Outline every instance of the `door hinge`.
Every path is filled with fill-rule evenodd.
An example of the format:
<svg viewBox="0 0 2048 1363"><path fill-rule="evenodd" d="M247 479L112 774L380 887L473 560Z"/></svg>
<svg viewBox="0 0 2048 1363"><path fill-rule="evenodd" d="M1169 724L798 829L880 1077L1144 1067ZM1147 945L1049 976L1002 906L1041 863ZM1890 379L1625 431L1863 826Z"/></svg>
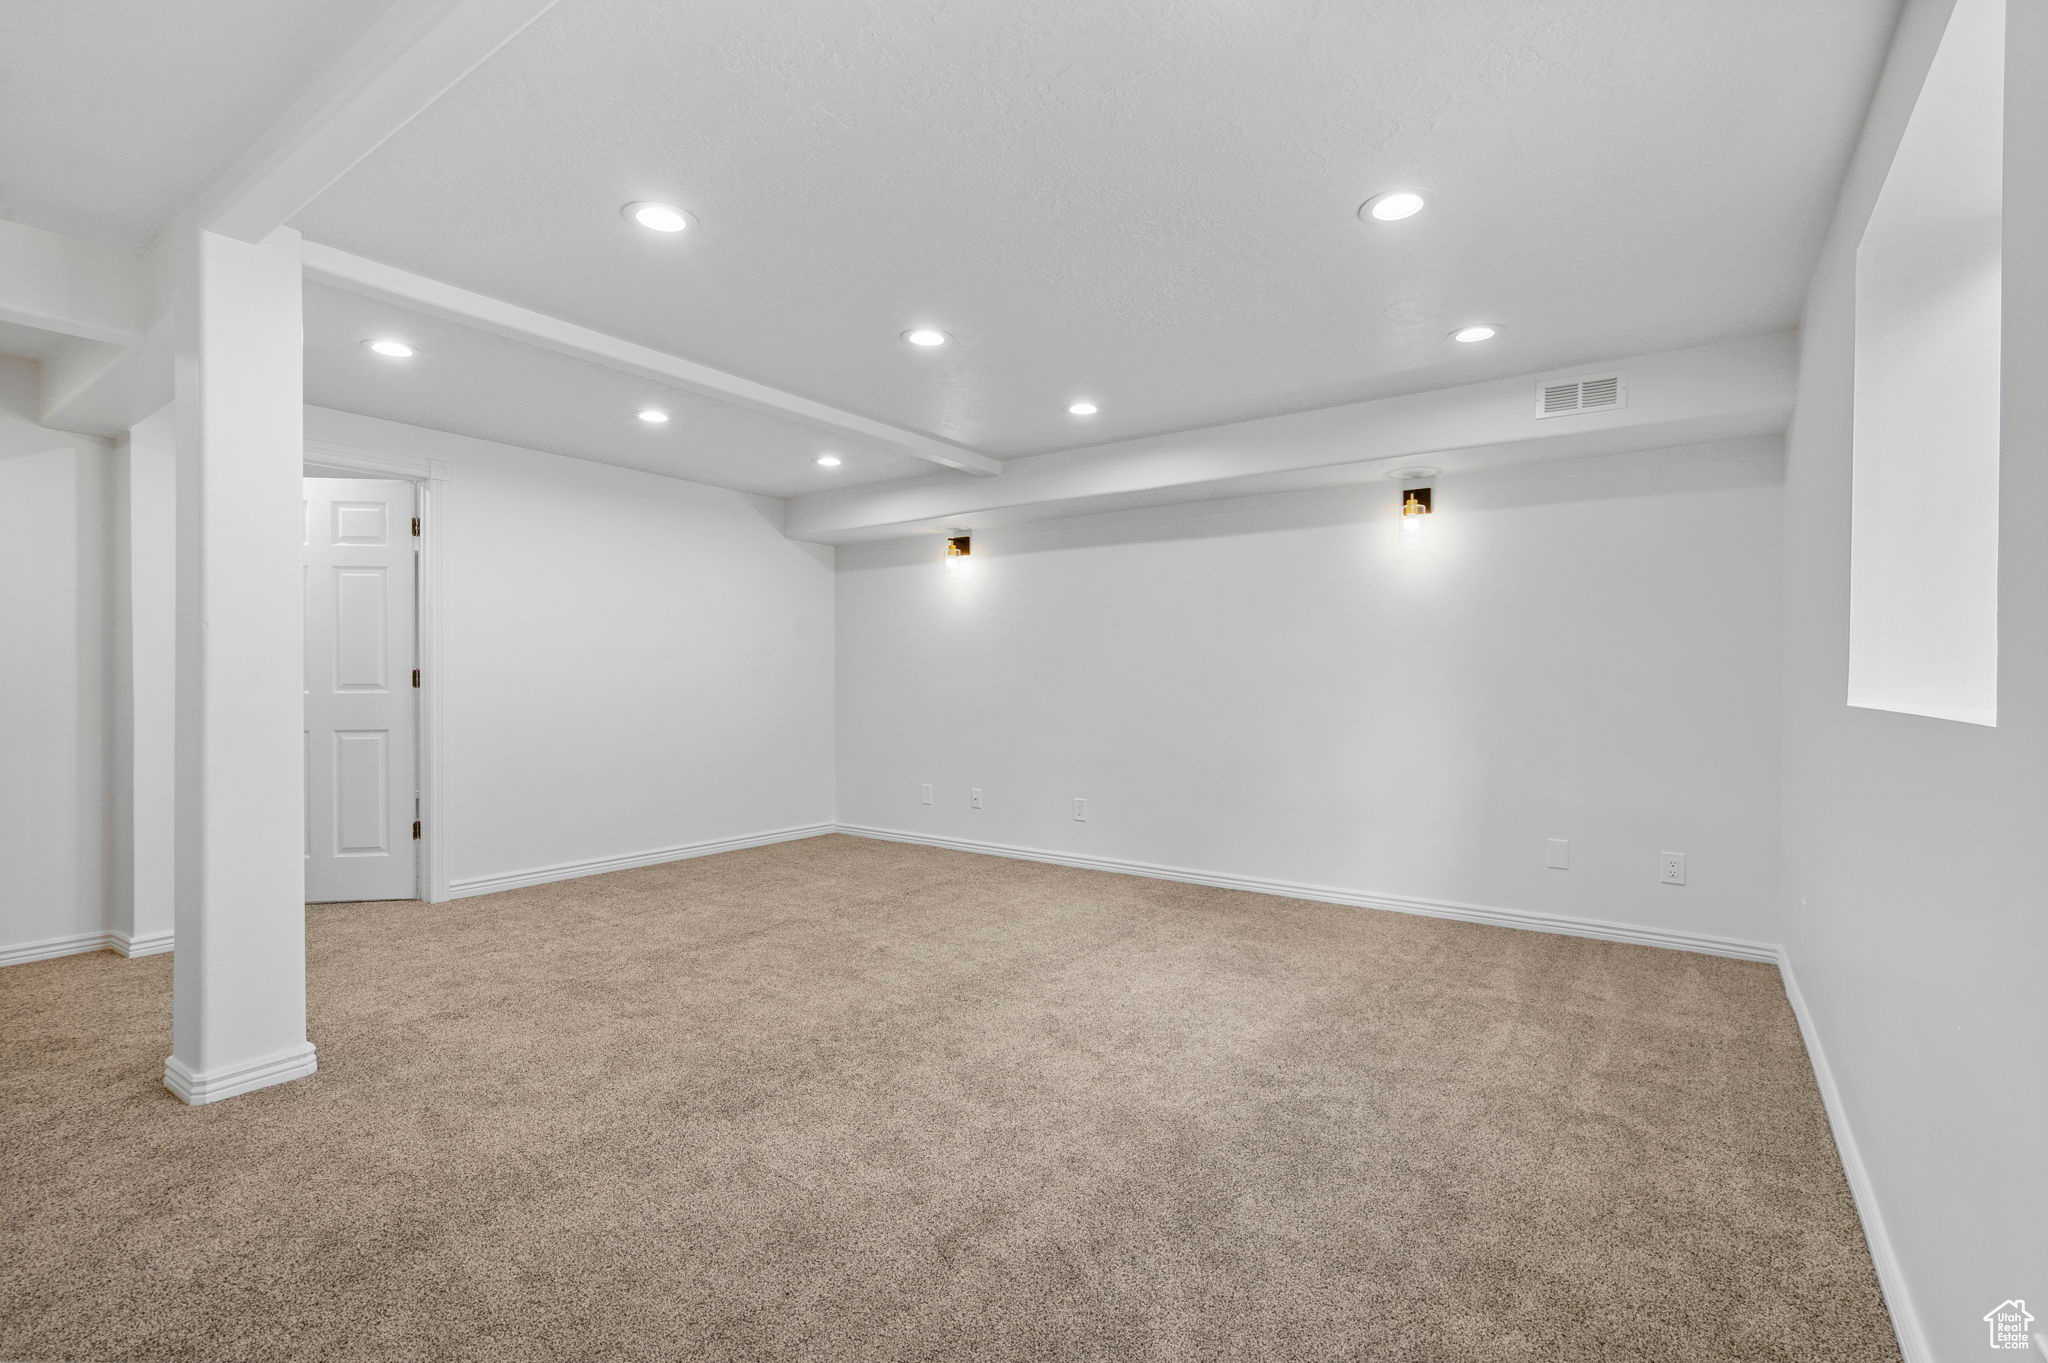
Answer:
<svg viewBox="0 0 2048 1363"><path fill-rule="evenodd" d="M421 687L421 670L416 668L412 670L412 687L417 689Z"/></svg>
<svg viewBox="0 0 2048 1363"><path fill-rule="evenodd" d="M413 536L419 536L421 533L421 519L416 516L411 519L411 532Z"/></svg>
<svg viewBox="0 0 2048 1363"><path fill-rule="evenodd" d="M422 826L421 821L415 820L412 825L412 838L415 840L420 840L422 835Z"/></svg>

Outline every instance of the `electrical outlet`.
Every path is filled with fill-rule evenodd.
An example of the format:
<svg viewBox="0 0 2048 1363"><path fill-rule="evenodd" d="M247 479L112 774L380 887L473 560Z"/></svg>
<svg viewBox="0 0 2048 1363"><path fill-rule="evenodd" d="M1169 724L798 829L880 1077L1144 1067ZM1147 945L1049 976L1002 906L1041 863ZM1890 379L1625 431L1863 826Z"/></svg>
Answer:
<svg viewBox="0 0 2048 1363"><path fill-rule="evenodd" d="M1684 853L1670 852L1660 852L1661 879L1662 884L1682 886L1686 883L1686 857Z"/></svg>
<svg viewBox="0 0 2048 1363"><path fill-rule="evenodd" d="M982 808L982 792L980 788L972 788L970 794L970 809L978 810Z"/></svg>
<svg viewBox="0 0 2048 1363"><path fill-rule="evenodd" d="M932 805L934 801L933 788L932 784L923 784L921 787L921 803L925 805Z"/></svg>
<svg viewBox="0 0 2048 1363"><path fill-rule="evenodd" d="M1087 802L1085 798L1075 797L1072 802L1073 808L1072 816L1074 821L1085 822L1088 817Z"/></svg>
<svg viewBox="0 0 2048 1363"><path fill-rule="evenodd" d="M1547 840L1547 858L1546 865L1548 869L1569 869L1569 850L1570 844L1568 839L1552 838Z"/></svg>

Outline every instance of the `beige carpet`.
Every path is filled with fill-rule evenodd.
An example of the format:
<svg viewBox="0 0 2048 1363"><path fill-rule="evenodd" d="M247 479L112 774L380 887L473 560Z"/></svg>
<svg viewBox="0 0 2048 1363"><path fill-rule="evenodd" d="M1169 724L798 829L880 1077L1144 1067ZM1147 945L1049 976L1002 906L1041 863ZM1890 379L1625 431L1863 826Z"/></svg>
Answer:
<svg viewBox="0 0 2048 1363"><path fill-rule="evenodd" d="M95 955L0 969L0 1358L12 1360L1118 1360L1888 1360L1898 1358L1816 1091L1775 971L1759 965L830 836L453 903L323 906L309 910L315 1078L194 1110L158 1085L168 1039L170 960Z"/></svg>

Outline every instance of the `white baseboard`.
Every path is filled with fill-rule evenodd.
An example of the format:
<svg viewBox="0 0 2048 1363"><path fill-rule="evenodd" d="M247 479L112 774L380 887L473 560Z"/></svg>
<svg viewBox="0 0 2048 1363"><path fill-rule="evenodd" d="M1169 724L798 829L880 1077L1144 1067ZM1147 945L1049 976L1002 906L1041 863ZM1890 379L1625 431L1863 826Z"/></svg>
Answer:
<svg viewBox="0 0 2048 1363"><path fill-rule="evenodd" d="M309 1042L274 1055L201 1074L192 1070L174 1056L166 1059L163 1083L186 1104L202 1105L312 1075L317 1069L315 1046Z"/></svg>
<svg viewBox="0 0 2048 1363"><path fill-rule="evenodd" d="M109 948L125 957L133 958L173 952L174 947L174 937L171 930L135 935L115 931L107 934Z"/></svg>
<svg viewBox="0 0 2048 1363"><path fill-rule="evenodd" d="M449 899L468 897L541 884L830 834L836 831L834 824L824 823L773 830L767 832L588 861L558 864L498 875L452 881L447 889Z"/></svg>
<svg viewBox="0 0 2048 1363"><path fill-rule="evenodd" d="M0 967L109 949L125 957L138 957L170 952L173 948L173 934L168 931L134 936L116 931L100 931L37 941L0 948Z"/></svg>
<svg viewBox="0 0 2048 1363"><path fill-rule="evenodd" d="M1339 888L1232 875L1124 860L924 835L900 830L841 824L836 831L850 835L1188 883L1300 899L1702 953L1772 963L1779 961L1779 949L1771 944L1627 924L1487 906L1361 892Z"/></svg>
<svg viewBox="0 0 2048 1363"><path fill-rule="evenodd" d="M1934 1358L1921 1326L1902 1269L1884 1223L1870 1176L1863 1161L1824 1047L1798 983L1789 952L1781 950L1779 964L1786 995L1793 1009L1828 1117L1837 1149L1862 1225L1869 1250L1894 1327L1905 1363L1933 1363Z"/></svg>
<svg viewBox="0 0 2048 1363"><path fill-rule="evenodd" d="M0 947L0 966L18 964L108 949L114 945L112 934L101 931L28 942L9 947Z"/></svg>

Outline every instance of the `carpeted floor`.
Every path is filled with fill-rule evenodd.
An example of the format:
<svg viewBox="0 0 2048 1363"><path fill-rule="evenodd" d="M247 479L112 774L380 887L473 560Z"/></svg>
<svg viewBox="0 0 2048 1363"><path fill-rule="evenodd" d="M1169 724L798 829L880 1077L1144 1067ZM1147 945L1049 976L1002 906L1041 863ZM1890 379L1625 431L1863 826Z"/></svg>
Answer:
<svg viewBox="0 0 2048 1363"><path fill-rule="evenodd" d="M832 836L451 903L323 906L309 910L315 1078L193 1110L159 1087L169 1028L170 958L76 957L0 970L0 1358L11 1360L933 1360L1630 1360L1895 1360L1898 1356L1795 1024L1771 967Z"/></svg>

